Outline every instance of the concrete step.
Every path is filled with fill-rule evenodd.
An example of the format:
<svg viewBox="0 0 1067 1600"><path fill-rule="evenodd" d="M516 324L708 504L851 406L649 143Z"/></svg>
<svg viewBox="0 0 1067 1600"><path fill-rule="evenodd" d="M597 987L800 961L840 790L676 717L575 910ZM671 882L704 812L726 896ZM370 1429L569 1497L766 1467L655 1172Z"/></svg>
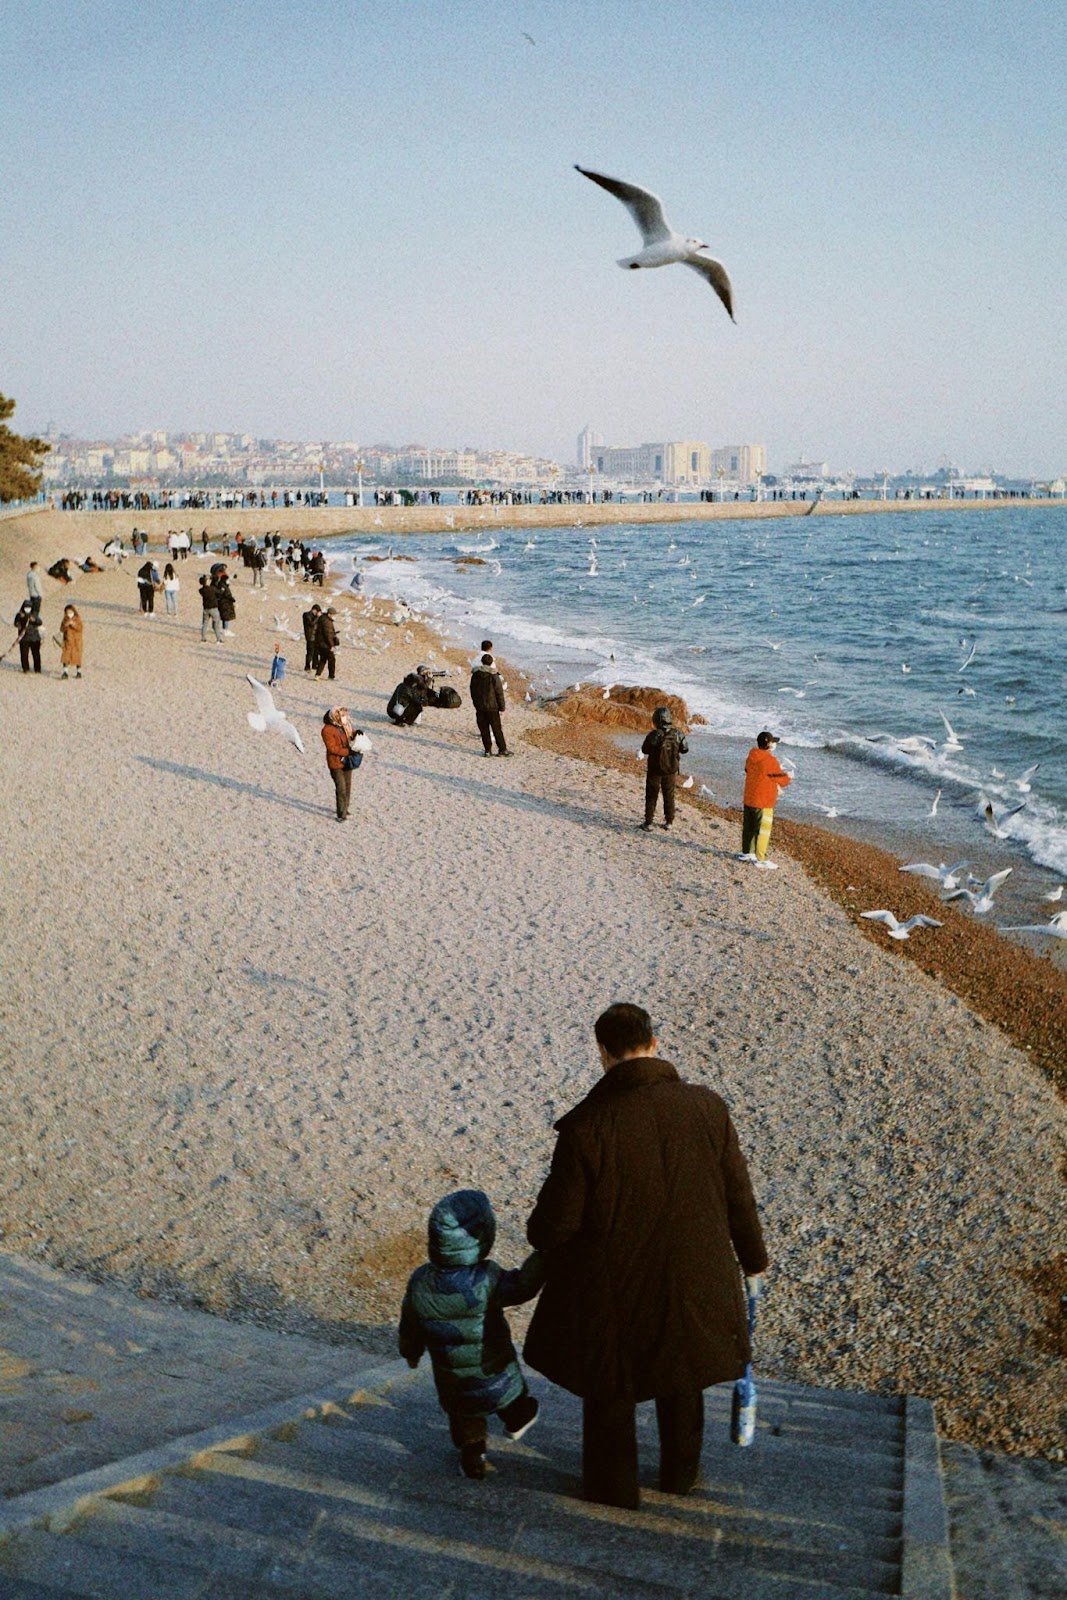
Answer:
<svg viewBox="0 0 1067 1600"><path fill-rule="evenodd" d="M835 1585L875 1593L893 1593L899 1571L900 1541L883 1541L876 1549L839 1529L817 1529L803 1519L753 1517L741 1526L719 1516L698 1498L661 1496L637 1513L588 1505L573 1496L534 1489L519 1476L504 1483L500 1474L479 1485L465 1482L451 1463L447 1473L414 1469L374 1481L373 1489L357 1474L330 1476L317 1469L317 1456L302 1449L303 1436L290 1445L257 1448L249 1459L220 1457L199 1476L228 1479L225 1484L170 1480L155 1502L194 1518L216 1507L215 1515L242 1526L277 1527L279 1517L295 1516L297 1529L317 1516L347 1524L355 1507L389 1526L398 1541L420 1533L444 1539L458 1526L483 1549L504 1548L561 1564L573 1563L687 1592L715 1580L717 1594L745 1596L752 1573L814 1583L831 1563ZM664 1538L670 1543L669 1576L665 1575Z"/></svg>
<svg viewBox="0 0 1067 1600"><path fill-rule="evenodd" d="M354 1391L340 1387L265 1410L229 1431L218 1428L0 1507L0 1600L7 1579L56 1595L128 1600L274 1600L275 1594L317 1600L529 1597L575 1594L716 1600L851 1600L898 1592L912 1600L951 1600L951 1582L933 1415L925 1403L764 1385L757 1442L746 1452L728 1444L728 1388L710 1394L703 1484L684 1499L645 1489L640 1512L588 1505L579 1498L580 1404L543 1384L544 1418L521 1443L492 1438L489 1458L499 1469L480 1485L463 1480L429 1377L389 1364ZM655 1420L646 1406L639 1425L646 1478L655 1468Z"/></svg>

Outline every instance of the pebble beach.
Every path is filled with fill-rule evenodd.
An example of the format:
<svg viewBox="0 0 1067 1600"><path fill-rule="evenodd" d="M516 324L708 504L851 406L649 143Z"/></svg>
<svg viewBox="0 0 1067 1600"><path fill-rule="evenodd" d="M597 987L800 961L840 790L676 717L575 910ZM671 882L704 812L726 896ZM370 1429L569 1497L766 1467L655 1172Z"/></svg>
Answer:
<svg viewBox="0 0 1067 1600"><path fill-rule="evenodd" d="M953 914L931 940L893 948L857 915L893 863L868 847L799 825L776 825L777 873L756 873L737 861L739 812L685 804L673 834L639 834L641 776L598 727L523 705L523 678L509 670L508 761L484 761L465 686L476 637L457 650L417 620L393 626L388 604L332 591L343 642L335 686L302 673L303 645L275 632L276 613L296 632L313 592L269 573L262 592L235 563L236 638L201 643L196 558L182 564L178 618L139 616L133 561L64 589L45 578L46 639L69 598L85 620L85 678L63 682L51 643L41 678L22 676L15 651L0 665L3 957L0 1050L6 1093L0 1132L0 1220L6 1249L225 1315L331 1340L387 1344L407 1274L423 1258L425 1218L436 1198L459 1185L485 1188L501 1222L496 1257L513 1266L553 1147L552 1123L596 1081L591 1021L613 999L636 999L655 1016L662 1055L727 1099L749 1160L772 1259L758 1337L759 1368L772 1377L931 1396L947 1438L1061 1460L1067 1417L1061 1294L1067 1292L1064 972ZM24 596L27 563L100 551L109 519L41 514L0 523L0 612L6 624ZM345 704L374 747L353 780L351 820L338 826L318 728L329 705ZM426 712L413 730L392 728L383 709L397 678L426 658L452 669L464 708ZM279 636L290 666L276 700L300 731L307 753L250 729L248 672L265 681Z"/></svg>

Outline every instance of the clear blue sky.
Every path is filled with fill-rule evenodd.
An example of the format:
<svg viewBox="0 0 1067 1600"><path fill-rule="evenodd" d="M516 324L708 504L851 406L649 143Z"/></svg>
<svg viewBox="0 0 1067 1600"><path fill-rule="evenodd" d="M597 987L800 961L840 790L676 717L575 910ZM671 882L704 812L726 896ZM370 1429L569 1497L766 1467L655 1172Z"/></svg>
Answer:
<svg viewBox="0 0 1067 1600"><path fill-rule="evenodd" d="M931 467L941 458L1023 474L1067 469L1067 115L1067 8L1057 1L767 3L742 0L435 0L290 0L11 0L0 15L4 83L0 98L0 388L20 402L15 426L107 435L136 428L247 430L261 436L521 447L573 460L575 433L588 421L613 444L671 437L766 442L772 467L803 453L844 469ZM675 225L706 240L734 278L737 327L694 273L678 268L627 274L613 264L638 244L622 205L572 170L575 161L655 189Z"/></svg>

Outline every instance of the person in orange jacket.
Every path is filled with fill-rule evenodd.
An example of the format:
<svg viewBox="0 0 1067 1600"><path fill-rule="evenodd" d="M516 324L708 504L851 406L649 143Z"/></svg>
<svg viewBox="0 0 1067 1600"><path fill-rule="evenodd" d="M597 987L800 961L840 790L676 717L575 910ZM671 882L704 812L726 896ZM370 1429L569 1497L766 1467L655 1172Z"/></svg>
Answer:
<svg viewBox="0 0 1067 1600"><path fill-rule="evenodd" d="M783 771L774 752L779 738L766 730L759 733L755 746L750 750L745 767L746 778L743 797L742 849L739 859L749 861L768 870L775 870L776 864L766 859L773 822L774 807L781 789L791 782L790 774Z"/></svg>

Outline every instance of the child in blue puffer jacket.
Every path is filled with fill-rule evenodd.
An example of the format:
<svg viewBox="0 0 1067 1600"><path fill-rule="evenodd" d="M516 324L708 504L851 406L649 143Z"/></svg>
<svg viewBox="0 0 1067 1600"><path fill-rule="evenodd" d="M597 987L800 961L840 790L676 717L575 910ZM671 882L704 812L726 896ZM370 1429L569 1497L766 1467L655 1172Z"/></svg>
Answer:
<svg viewBox="0 0 1067 1600"><path fill-rule="evenodd" d="M487 1418L491 1412L499 1415L510 1440L519 1439L536 1421L539 1403L530 1393L518 1362L503 1308L534 1299L544 1281L543 1258L535 1251L518 1269L505 1270L488 1257L495 1239L496 1220L487 1196L479 1190L460 1190L441 1199L430 1214L428 1229L428 1261L413 1273L406 1288L399 1326L399 1353L415 1368L424 1351L429 1351L439 1402L449 1418L451 1438L459 1450L463 1475L482 1480L486 1474Z"/></svg>

